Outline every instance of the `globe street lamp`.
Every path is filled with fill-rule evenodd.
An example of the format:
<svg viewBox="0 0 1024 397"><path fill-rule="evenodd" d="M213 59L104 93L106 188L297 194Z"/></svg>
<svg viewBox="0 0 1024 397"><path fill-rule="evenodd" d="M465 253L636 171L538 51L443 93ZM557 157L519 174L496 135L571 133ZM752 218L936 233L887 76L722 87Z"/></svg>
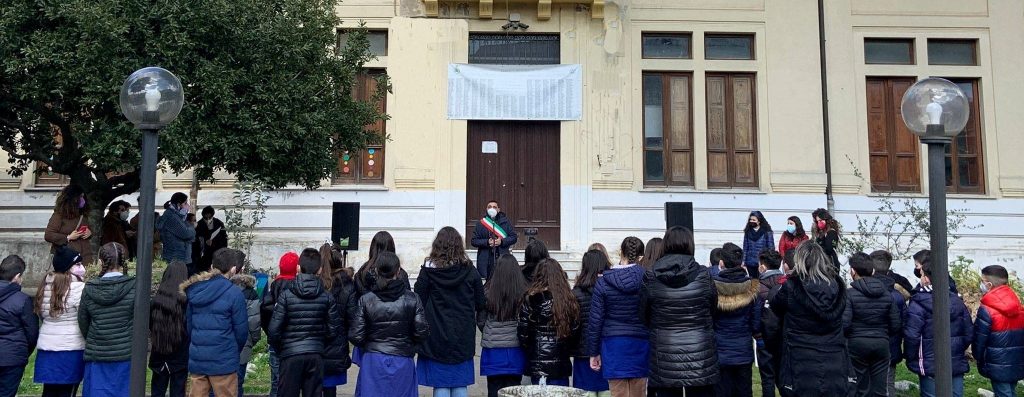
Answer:
<svg viewBox="0 0 1024 397"><path fill-rule="evenodd" d="M928 78L919 81L909 88L902 98L901 111L905 123L928 147L928 160L931 266L930 279L932 283L935 351L935 395L939 397L952 397L952 377L950 331L949 275L947 253L946 191L945 158L946 146L965 128L969 115L969 104L966 97L956 84L942 78Z"/></svg>
<svg viewBox="0 0 1024 397"><path fill-rule="evenodd" d="M136 288L134 307L134 322L132 342L130 382L130 395L134 397L145 396L146 373L150 304L150 294L152 275L154 225L158 131L177 117L183 105L184 99L181 81L167 70L157 67L146 67L131 74L123 83L120 94L121 111L129 121L142 131L142 151L139 228L138 232Z"/></svg>

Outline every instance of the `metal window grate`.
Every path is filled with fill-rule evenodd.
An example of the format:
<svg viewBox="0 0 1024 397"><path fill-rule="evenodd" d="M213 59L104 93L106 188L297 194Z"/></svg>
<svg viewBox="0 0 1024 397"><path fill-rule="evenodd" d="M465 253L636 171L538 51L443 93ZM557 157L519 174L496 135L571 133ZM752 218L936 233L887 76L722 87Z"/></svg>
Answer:
<svg viewBox="0 0 1024 397"><path fill-rule="evenodd" d="M560 64L560 39L558 35L538 34L471 34L469 41L469 64L531 65Z"/></svg>

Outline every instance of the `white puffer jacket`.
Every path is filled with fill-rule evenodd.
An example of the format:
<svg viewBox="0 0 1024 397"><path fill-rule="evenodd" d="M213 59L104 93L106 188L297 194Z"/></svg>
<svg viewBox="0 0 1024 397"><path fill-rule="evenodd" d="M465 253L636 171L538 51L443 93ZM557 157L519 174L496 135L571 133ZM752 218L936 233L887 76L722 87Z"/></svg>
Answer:
<svg viewBox="0 0 1024 397"><path fill-rule="evenodd" d="M40 328L37 346L38 350L53 351L73 351L85 349L85 341L78 324L78 311L85 282L73 281L65 298L65 311L56 317L50 316L50 301L52 293L52 287L53 275L48 275L46 279L44 294L41 304L41 312L42 324Z"/></svg>

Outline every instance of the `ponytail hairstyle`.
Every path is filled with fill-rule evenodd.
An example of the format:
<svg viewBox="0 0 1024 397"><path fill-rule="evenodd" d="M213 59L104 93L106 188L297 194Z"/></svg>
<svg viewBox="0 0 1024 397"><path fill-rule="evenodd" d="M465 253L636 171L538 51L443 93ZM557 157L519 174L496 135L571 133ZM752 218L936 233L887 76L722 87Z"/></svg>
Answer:
<svg viewBox="0 0 1024 397"><path fill-rule="evenodd" d="M528 292L528 296L547 292L551 295L553 316L552 323L556 330L556 334L559 339L571 337L573 325L579 321L579 305L569 287L566 274L560 264L556 260L550 258L540 261L533 276L533 282Z"/></svg>
<svg viewBox="0 0 1024 397"><path fill-rule="evenodd" d="M321 259L321 270L320 277L326 291L330 291L334 285L336 275L341 272L351 271L350 269L343 267L343 263L339 253L335 251L330 243L325 243L320 247L319 251Z"/></svg>
<svg viewBox="0 0 1024 397"><path fill-rule="evenodd" d="M171 199L164 204L164 208L168 209L172 207L176 208L180 208L182 204L186 203L188 201L188 197L185 193L181 192L175 192L171 197Z"/></svg>
<svg viewBox="0 0 1024 397"><path fill-rule="evenodd" d="M150 327L150 335L153 353L170 354L186 340L185 315L185 310L187 303L187 298L179 286L186 281L188 276L186 266L180 261L175 261L170 263L164 272L151 304Z"/></svg>
<svg viewBox="0 0 1024 397"><path fill-rule="evenodd" d="M122 270L123 274L127 272L126 264L128 257L128 252L124 245L117 242L109 242L101 247L99 253L99 258L101 262L101 274L105 274L117 270Z"/></svg>
<svg viewBox="0 0 1024 397"><path fill-rule="evenodd" d="M624 239L621 245L621 259L625 261L628 264L637 264L644 255L644 243L637 237L630 236Z"/></svg>
<svg viewBox="0 0 1024 397"><path fill-rule="evenodd" d="M518 262L512 254L503 254L497 260L492 274L485 286L485 292L487 311L494 315L497 321L516 321L520 306L527 291L528 285L525 277L520 269Z"/></svg>
<svg viewBox="0 0 1024 397"><path fill-rule="evenodd" d="M378 252L376 260L377 269L376 270L377 274L375 290L381 290L385 288L389 282L395 279L401 267L400 260L394 253L388 251Z"/></svg>

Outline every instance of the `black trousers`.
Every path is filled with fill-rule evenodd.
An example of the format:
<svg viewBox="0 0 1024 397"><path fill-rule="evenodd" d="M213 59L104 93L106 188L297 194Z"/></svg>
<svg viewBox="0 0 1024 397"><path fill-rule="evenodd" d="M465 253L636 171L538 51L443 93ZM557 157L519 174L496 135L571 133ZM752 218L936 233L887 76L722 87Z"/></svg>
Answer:
<svg viewBox="0 0 1024 397"><path fill-rule="evenodd" d="M762 397L775 397L777 369L781 367L781 354L768 347L760 341L756 352L759 372L761 381L762 393Z"/></svg>
<svg viewBox="0 0 1024 397"><path fill-rule="evenodd" d="M495 376L487 376L488 397L497 397L499 390L507 387L518 386L522 384L522 375L497 375Z"/></svg>
<svg viewBox="0 0 1024 397"><path fill-rule="evenodd" d="M300 397L321 397L323 386L323 362L320 354L303 354L286 357L281 360L280 376L278 397Z"/></svg>
<svg viewBox="0 0 1024 397"><path fill-rule="evenodd" d="M705 386L694 386L682 388L656 388L648 387L648 397L715 397L715 385L707 385Z"/></svg>
<svg viewBox="0 0 1024 397"><path fill-rule="evenodd" d="M752 369L750 364L736 366L719 365L720 377L720 381L715 387L715 395L718 397L752 397Z"/></svg>
<svg viewBox="0 0 1024 397"><path fill-rule="evenodd" d="M875 397L885 397L887 393L887 378L889 369L890 353L888 339L884 338L849 338L848 345L852 364L857 382L855 396L860 397L868 396Z"/></svg>
<svg viewBox="0 0 1024 397"><path fill-rule="evenodd" d="M188 377L188 372L186 368L175 372L170 372L164 369L160 370L152 370L152 374L151 391L152 397L184 397L186 394L186 384Z"/></svg>
<svg viewBox="0 0 1024 397"><path fill-rule="evenodd" d="M44 384L41 397L74 397L77 393L79 384Z"/></svg>

